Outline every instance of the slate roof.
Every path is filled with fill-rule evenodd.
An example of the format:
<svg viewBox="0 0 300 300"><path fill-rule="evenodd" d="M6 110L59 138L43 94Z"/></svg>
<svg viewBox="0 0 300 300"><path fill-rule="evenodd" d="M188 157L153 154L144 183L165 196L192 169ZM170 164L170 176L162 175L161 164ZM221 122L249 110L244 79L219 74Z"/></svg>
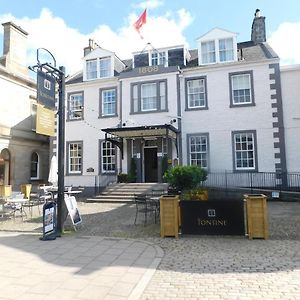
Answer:
<svg viewBox="0 0 300 300"><path fill-rule="evenodd" d="M255 44L251 41L243 42L237 44L238 52L238 61L253 62L262 61L262 60L279 58L272 48L269 46L267 42ZM198 67L198 49L190 49L189 52L191 56L190 60L184 68ZM73 84L83 82L83 73L81 72L74 75L66 80L66 84ZM127 72L132 70L132 59L121 60L127 66L123 72ZM117 75L119 74L114 74Z"/></svg>

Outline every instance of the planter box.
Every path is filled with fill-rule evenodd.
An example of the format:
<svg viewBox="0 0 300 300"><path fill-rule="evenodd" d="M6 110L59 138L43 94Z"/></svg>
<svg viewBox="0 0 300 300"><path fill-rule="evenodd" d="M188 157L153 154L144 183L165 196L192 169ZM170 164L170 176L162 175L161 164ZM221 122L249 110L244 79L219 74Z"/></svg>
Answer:
<svg viewBox="0 0 300 300"><path fill-rule="evenodd" d="M247 195L244 195L246 201L247 223L248 235L249 239L260 238L267 239L269 235L268 228L267 205L266 201L267 197L262 194L251 194Z"/></svg>
<svg viewBox="0 0 300 300"><path fill-rule="evenodd" d="M179 226L178 205L179 207L179 196L173 195L165 195L160 197L160 227L161 237L169 236L173 236L177 238L178 238Z"/></svg>
<svg viewBox="0 0 300 300"><path fill-rule="evenodd" d="M229 200L221 201L211 200L206 201L192 200L180 201L181 215L181 233L185 234L221 235L245 235L244 205L244 201L235 201Z"/></svg>
<svg viewBox="0 0 300 300"><path fill-rule="evenodd" d="M0 185L0 197L7 198L5 197L10 197L12 192L12 186L10 185Z"/></svg>

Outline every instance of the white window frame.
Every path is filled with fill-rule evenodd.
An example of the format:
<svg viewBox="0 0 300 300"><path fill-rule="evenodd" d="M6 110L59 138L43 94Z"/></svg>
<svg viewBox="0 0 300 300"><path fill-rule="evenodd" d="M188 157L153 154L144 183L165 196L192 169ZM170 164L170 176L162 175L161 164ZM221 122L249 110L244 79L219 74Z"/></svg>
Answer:
<svg viewBox="0 0 300 300"><path fill-rule="evenodd" d="M82 172L82 167L83 147L83 143L81 142L69 142L68 145L68 173L71 174L81 174ZM74 147L75 147L76 145L77 149L71 149L71 146Z"/></svg>
<svg viewBox="0 0 300 300"><path fill-rule="evenodd" d="M253 103L252 86L251 74L249 73L240 73L242 74L231 75L230 79L231 81L231 89L232 105L236 106L243 105L251 104ZM248 80L247 81L248 85L247 88L237 86L233 86L237 83L234 82L236 78L237 80L243 78L243 77L247 77ZM241 93L243 94L236 96L235 95L235 91L243 92ZM248 94L247 96L245 91L248 91L249 89L249 96ZM237 101L237 99L242 99L245 101ZM246 97L249 97L249 100L247 101ZM239 85L238 81L237 84Z"/></svg>
<svg viewBox="0 0 300 300"><path fill-rule="evenodd" d="M106 89L101 91L101 102L102 107L101 108L102 116L115 116L116 114L116 89L114 88L110 89ZM105 109L105 105L110 105L113 109L114 110L110 113L106 113L104 107ZM111 96L108 97L104 95L107 93L111 93ZM104 102L109 99L108 98L110 98L110 102Z"/></svg>
<svg viewBox="0 0 300 300"><path fill-rule="evenodd" d="M83 94L82 92L80 93L70 93L69 96L69 104L68 108L69 110L68 119L71 120L79 120L83 119ZM76 117L76 112L79 115L77 116ZM82 99L79 99L80 98Z"/></svg>
<svg viewBox="0 0 300 300"><path fill-rule="evenodd" d="M98 75L98 63L97 59L90 59L92 60L87 60L86 63L86 79L89 80L97 79ZM95 71L93 68L92 72L90 69L91 67L90 65L92 64L96 66L96 67Z"/></svg>
<svg viewBox="0 0 300 300"><path fill-rule="evenodd" d="M149 111L156 111L158 110L157 91L157 83L144 83L142 84L141 85L141 110L142 112ZM147 95L143 94L143 88L149 86L155 87L154 88L154 92L153 96L152 94ZM150 107L149 108L145 108L145 104L148 102L146 101L149 101L146 107ZM152 90L151 93L153 92Z"/></svg>
<svg viewBox="0 0 300 300"><path fill-rule="evenodd" d="M232 37L228 37L230 38L223 38L218 40L219 61L222 62L227 62L234 61L234 41ZM220 44L221 41L225 41L225 48L223 49L221 49ZM231 46L230 48L226 48L227 43L229 40L231 41L230 46ZM222 57L221 53L224 53L226 58L227 59L223 60L220 58ZM228 57L229 55L229 59Z"/></svg>
<svg viewBox="0 0 300 300"><path fill-rule="evenodd" d="M202 64L212 64L217 62L217 49L215 40L208 40L210 41L205 41L201 42L201 58ZM213 50L209 50L207 45L209 45L210 44L214 46L214 48ZM211 55L213 55L214 56L212 60L210 59ZM205 50L204 48L205 45ZM206 59L203 58L205 57ZM203 51L204 50L206 51Z"/></svg>
<svg viewBox="0 0 300 300"><path fill-rule="evenodd" d="M150 53L152 54L148 56L150 57L150 66L161 65L166 67L168 64L167 65L168 57L168 52L166 51L154 51Z"/></svg>
<svg viewBox="0 0 300 300"><path fill-rule="evenodd" d="M36 169L36 176L32 176L32 173L31 174L31 180L35 180L39 179L39 175L40 171L39 173L40 165L40 158L38 153L36 152L32 152L31 157L31 172L32 172L32 168L33 164L35 165ZM35 161L33 161L33 155L36 154L37 160Z"/></svg>
<svg viewBox="0 0 300 300"><path fill-rule="evenodd" d="M256 163L256 141L254 132L235 132L237 133L233 133L233 137L234 157L234 169L237 171L253 171L257 169ZM253 165L250 164L251 161L253 161ZM243 163L246 162L246 164ZM239 140L236 139L238 138ZM250 138L251 140L248 139ZM249 154L252 153L251 155Z"/></svg>
<svg viewBox="0 0 300 300"><path fill-rule="evenodd" d="M195 78L193 79L187 79L187 85L186 83L187 91L187 107L190 109L199 108L203 108L207 107L206 100L206 85L205 78ZM199 81L200 83L200 88L199 86L200 91L199 92L191 91L191 88L190 83L194 83L196 82ZM203 103L201 106L202 99L198 100L200 103L199 105L195 105L196 99L192 100L191 97L196 95L203 95L204 99L203 98ZM191 105L191 101L195 102L194 103L194 105ZM197 88L193 88L194 90Z"/></svg>
<svg viewBox="0 0 300 300"><path fill-rule="evenodd" d="M208 148L208 134L190 134L192 135L188 135L188 141L189 165L197 165L204 169L208 170L208 158L209 152L208 154L209 149ZM195 142L192 144L193 139ZM205 147L205 150L203 150L203 147ZM196 141L199 140L199 142Z"/></svg>
<svg viewBox="0 0 300 300"><path fill-rule="evenodd" d="M102 141L101 144L101 173L105 173L107 174L111 173L111 174L116 172L116 149L114 145L111 142L107 141ZM114 167L110 169L112 170L107 170L107 168L103 166L112 166Z"/></svg>

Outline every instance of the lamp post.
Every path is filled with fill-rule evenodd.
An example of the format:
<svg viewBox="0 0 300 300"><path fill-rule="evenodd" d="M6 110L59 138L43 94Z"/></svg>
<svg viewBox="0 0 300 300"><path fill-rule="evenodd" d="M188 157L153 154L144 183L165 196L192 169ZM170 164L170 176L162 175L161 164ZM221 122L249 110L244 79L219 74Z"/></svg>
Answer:
<svg viewBox="0 0 300 300"><path fill-rule="evenodd" d="M59 87L58 108L58 146L57 150L58 158L58 187L57 210L57 236L61 236L66 215L66 207L64 201L64 163L65 151L64 147L65 143L65 80L65 68L63 65L56 69L56 61L54 57L50 51L44 48L38 48L37 51L37 65L28 68L38 74L42 74L54 82L54 91L55 89L55 82L57 82ZM51 57L53 61L54 65L50 63L41 63L39 58L40 54L40 50L46 51ZM55 108L55 91L52 102L51 96L53 95L49 95L47 103L42 102L39 96L39 91L37 91L37 100L38 102L47 106L50 103L52 109ZM40 82L38 77L38 83ZM43 95L44 93L48 91L44 91ZM39 89L39 84L38 84L38 88ZM49 99L51 100L49 103Z"/></svg>

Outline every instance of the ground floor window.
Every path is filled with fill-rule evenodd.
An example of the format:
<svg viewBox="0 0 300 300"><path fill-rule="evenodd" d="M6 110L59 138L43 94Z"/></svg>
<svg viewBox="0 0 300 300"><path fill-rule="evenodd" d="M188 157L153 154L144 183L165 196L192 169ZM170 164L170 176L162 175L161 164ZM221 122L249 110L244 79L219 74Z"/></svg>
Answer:
<svg viewBox="0 0 300 300"><path fill-rule="evenodd" d="M192 165L197 165L203 168L207 169L208 167L208 135L206 134L201 134L197 135L189 135L188 138L188 144L189 164Z"/></svg>
<svg viewBox="0 0 300 300"><path fill-rule="evenodd" d="M256 139L255 132L253 131L249 131L245 132L233 132L233 136L234 158L234 166L235 170L254 170L257 168L256 163Z"/></svg>
<svg viewBox="0 0 300 300"><path fill-rule="evenodd" d="M116 150L112 143L107 141L103 141L101 144L101 167L102 173L114 173L116 169Z"/></svg>
<svg viewBox="0 0 300 300"><path fill-rule="evenodd" d="M39 177L39 157L37 153L35 152L33 152L31 156L31 179L38 179Z"/></svg>
<svg viewBox="0 0 300 300"><path fill-rule="evenodd" d="M69 173L74 174L82 173L82 150L83 152L82 142L69 142L68 145L68 169Z"/></svg>

